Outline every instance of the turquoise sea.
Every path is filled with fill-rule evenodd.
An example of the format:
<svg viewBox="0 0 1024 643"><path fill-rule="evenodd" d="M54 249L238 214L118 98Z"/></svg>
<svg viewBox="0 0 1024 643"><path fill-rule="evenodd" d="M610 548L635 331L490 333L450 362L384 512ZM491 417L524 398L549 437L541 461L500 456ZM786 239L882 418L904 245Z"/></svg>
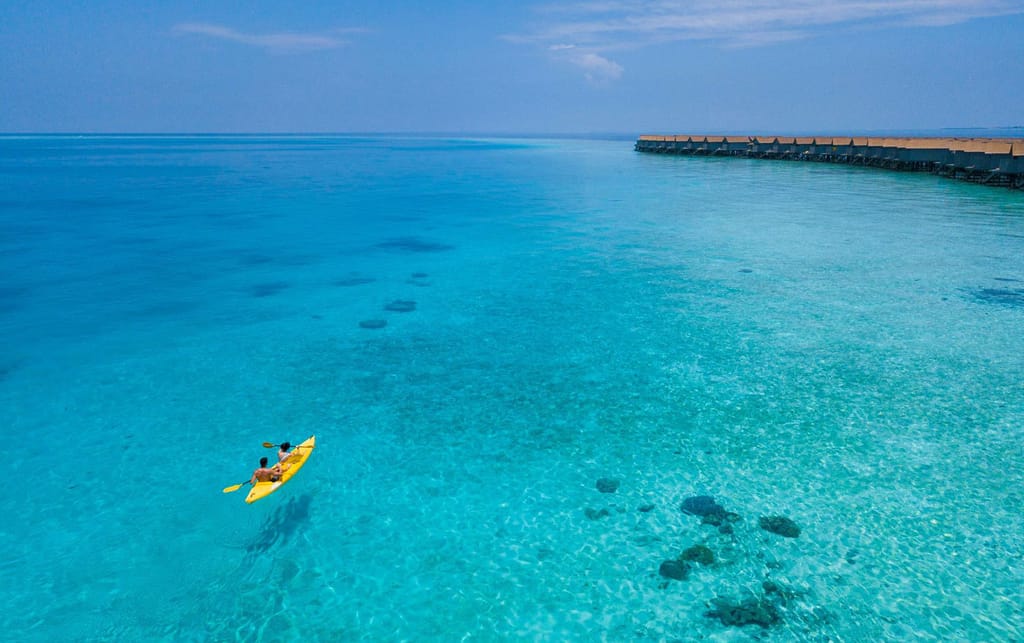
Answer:
<svg viewBox="0 0 1024 643"><path fill-rule="evenodd" d="M1024 194L921 175L814 164L638 155L629 141L320 137L9 137L0 138L0 421L6 441L0 593L2 631L15 641L908 641L1022 641L1024 628ZM305 468L274 495L251 506L222 488L247 480L267 442L299 441L315 433L319 444ZM794 539L760 528L769 517L788 517L800 530ZM696 544L712 551L714 563L671 563ZM710 504L713 496L712 521L681 510Z"/></svg>

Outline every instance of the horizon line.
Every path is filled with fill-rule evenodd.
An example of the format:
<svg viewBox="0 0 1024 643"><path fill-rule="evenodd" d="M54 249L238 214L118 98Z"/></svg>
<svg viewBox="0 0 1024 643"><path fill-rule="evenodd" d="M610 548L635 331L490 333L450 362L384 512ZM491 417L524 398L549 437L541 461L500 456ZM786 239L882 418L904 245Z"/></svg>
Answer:
<svg viewBox="0 0 1024 643"><path fill-rule="evenodd" d="M183 136L306 136L343 137L376 136L425 136L468 137L576 137L599 136L637 136L635 132L617 131L568 132L521 132L499 131L415 131L411 130L347 131L282 131L23 131L0 131L0 136L162 136L170 137Z"/></svg>
<svg viewBox="0 0 1024 643"><path fill-rule="evenodd" d="M652 128L639 131L531 132L487 131L406 131L402 130L356 131L123 131L0 131L0 137L6 138L25 137L182 137L336 137L340 138L367 137L437 137L460 138L620 138L634 138L656 129ZM801 130L777 129L777 135L794 136L822 135L841 130L845 135L888 134L919 135L923 132L988 131L1024 131L1024 125L1009 125L1005 126L964 126L928 128L840 128ZM715 131L714 135L735 136L747 135L749 129L745 132L734 131L728 130ZM666 127L657 131L666 131ZM754 128L760 130L767 128Z"/></svg>

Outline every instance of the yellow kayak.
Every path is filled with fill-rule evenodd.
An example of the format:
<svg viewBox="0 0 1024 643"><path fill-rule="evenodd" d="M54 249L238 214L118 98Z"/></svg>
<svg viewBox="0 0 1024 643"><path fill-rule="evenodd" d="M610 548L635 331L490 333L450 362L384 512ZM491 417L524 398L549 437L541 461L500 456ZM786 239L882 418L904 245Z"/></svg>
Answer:
<svg viewBox="0 0 1024 643"><path fill-rule="evenodd" d="M282 470L281 478L276 482L262 481L256 482L253 486L245 501L250 504L267 496L274 492L288 481L305 464L315 447L315 436L311 436L307 439L293 448L289 457L281 464Z"/></svg>

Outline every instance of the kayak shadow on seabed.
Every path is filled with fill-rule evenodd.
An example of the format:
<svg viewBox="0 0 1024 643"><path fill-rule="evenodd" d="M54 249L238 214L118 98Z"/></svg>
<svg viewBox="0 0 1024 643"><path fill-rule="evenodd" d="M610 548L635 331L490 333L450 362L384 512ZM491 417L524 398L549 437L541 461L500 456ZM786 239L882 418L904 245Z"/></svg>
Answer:
<svg viewBox="0 0 1024 643"><path fill-rule="evenodd" d="M287 543L309 519L312 494L304 494L296 498L292 498L286 503L276 509L268 518L260 529L259 535L251 543L246 546L246 552L250 554L263 554L279 543Z"/></svg>

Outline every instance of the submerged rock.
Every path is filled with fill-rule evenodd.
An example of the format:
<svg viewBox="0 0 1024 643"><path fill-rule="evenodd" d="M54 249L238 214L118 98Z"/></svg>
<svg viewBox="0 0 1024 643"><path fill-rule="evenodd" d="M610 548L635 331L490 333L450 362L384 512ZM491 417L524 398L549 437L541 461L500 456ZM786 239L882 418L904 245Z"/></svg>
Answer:
<svg viewBox="0 0 1024 643"><path fill-rule="evenodd" d="M766 628L779 622L780 618L777 608L765 599L757 597L749 597L739 601L726 598L717 597L711 601L714 608L705 613L707 617L718 618L724 625L740 627L753 624Z"/></svg>
<svg viewBox="0 0 1024 643"><path fill-rule="evenodd" d="M682 561L693 561L705 566L713 564L715 560L714 554L711 549L704 545L698 544L690 547L683 551L679 558Z"/></svg>
<svg viewBox="0 0 1024 643"><path fill-rule="evenodd" d="M376 244L377 248L413 253L427 253L448 251L454 248L452 245L436 242L424 240L417 237L410 236L389 239Z"/></svg>
<svg viewBox="0 0 1024 643"><path fill-rule="evenodd" d="M676 580L683 580L689 575L690 567L686 562L678 560L664 560L659 567L659 574L664 577Z"/></svg>
<svg viewBox="0 0 1024 643"><path fill-rule="evenodd" d="M614 493L618 488L620 484L620 480L609 478L601 478L596 481L596 489L602 493Z"/></svg>
<svg viewBox="0 0 1024 643"><path fill-rule="evenodd" d="M408 300L396 300L384 306L385 310L396 312L410 312L415 310L416 302Z"/></svg>
<svg viewBox="0 0 1024 643"><path fill-rule="evenodd" d="M1024 289L1016 288L981 288L973 291L974 298L982 302L1010 306L1024 306Z"/></svg>
<svg viewBox="0 0 1024 643"><path fill-rule="evenodd" d="M715 501L712 496L700 495L686 498L683 502L681 508L684 513L700 516L706 516L710 514L725 513L725 509Z"/></svg>
<svg viewBox="0 0 1024 643"><path fill-rule="evenodd" d="M784 516L763 516L759 518L759 525L761 529L789 538L796 538L800 535L801 530L794 521Z"/></svg>
<svg viewBox="0 0 1024 643"><path fill-rule="evenodd" d="M721 510L707 514L702 517L701 523L719 527L720 531L722 527L727 527L732 523L738 522L741 517L737 514L732 512L728 512L723 509L719 508Z"/></svg>
<svg viewBox="0 0 1024 643"><path fill-rule="evenodd" d="M406 281L406 283L417 286L422 287L429 286L431 282L427 281L428 274L423 272L414 272Z"/></svg>
<svg viewBox="0 0 1024 643"><path fill-rule="evenodd" d="M344 287L351 287L371 283L376 281L376 279L371 277L355 276L339 279L333 282L335 286Z"/></svg>
<svg viewBox="0 0 1024 643"><path fill-rule="evenodd" d="M367 329L377 329L384 328L387 324L387 320L377 319L373 319L369 320L364 320L359 322L359 327Z"/></svg>
<svg viewBox="0 0 1024 643"><path fill-rule="evenodd" d="M602 508L601 510L596 510L592 508L586 508L584 513L587 518L591 520L597 520L607 516L611 515L610 511L606 508Z"/></svg>
<svg viewBox="0 0 1024 643"><path fill-rule="evenodd" d="M259 298L271 296L280 292L289 287L288 282L269 282L254 285L250 289L250 293L255 297Z"/></svg>
<svg viewBox="0 0 1024 643"><path fill-rule="evenodd" d="M792 589L771 580L766 580L761 583L767 599L770 595L776 603L784 607L788 607L790 603L803 597L804 592Z"/></svg>
<svg viewBox="0 0 1024 643"><path fill-rule="evenodd" d="M645 504L638 507L638 511L643 513L647 513L651 511L655 508L655 504Z"/></svg>

